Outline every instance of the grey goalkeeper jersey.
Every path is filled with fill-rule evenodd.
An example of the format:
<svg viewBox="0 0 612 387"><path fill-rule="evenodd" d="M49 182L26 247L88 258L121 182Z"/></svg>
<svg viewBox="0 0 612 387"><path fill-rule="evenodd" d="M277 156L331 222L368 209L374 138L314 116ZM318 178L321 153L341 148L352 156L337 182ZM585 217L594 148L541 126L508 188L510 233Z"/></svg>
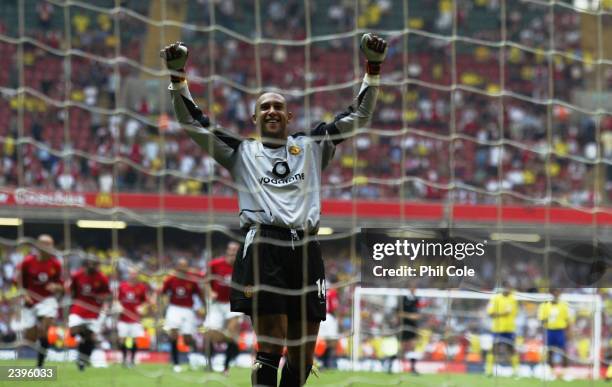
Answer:
<svg viewBox="0 0 612 387"><path fill-rule="evenodd" d="M301 229L313 233L318 230L321 210L321 173L333 156L336 145L343 141L355 129L365 126L371 117L377 99L379 78L366 75L358 95L348 109L337 116L333 122L320 124L308 133L299 133L289 136L285 145L277 148L264 146L260 141L253 139L244 139L213 126L192 99L186 82L172 83L170 87L174 109L177 119L192 138L220 164L229 170L235 182L238 191L240 224L243 229L258 224L272 225L293 229Z"/></svg>

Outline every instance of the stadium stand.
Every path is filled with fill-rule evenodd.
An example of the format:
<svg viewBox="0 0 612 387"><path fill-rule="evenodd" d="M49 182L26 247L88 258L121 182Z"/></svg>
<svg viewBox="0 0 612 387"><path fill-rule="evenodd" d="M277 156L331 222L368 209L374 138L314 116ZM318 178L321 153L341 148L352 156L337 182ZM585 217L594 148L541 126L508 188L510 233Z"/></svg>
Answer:
<svg viewBox="0 0 612 387"><path fill-rule="evenodd" d="M449 183L449 157L455 158L454 174L457 184L482 190L456 189L454 200L463 203L494 203L497 196L485 194L501 187L518 194L504 197L505 202L523 202L522 197L541 200L546 190L545 159L547 107L506 96L501 117L499 99L474 92L457 92L454 108L455 122L452 126L449 92L411 83L407 88L408 109L401 114L401 87L385 87L379 102L380 113L373 124L376 129L398 131L405 125L418 131L396 136L359 135L352 146L342 147L325 176L325 197L340 198L394 199L403 193L405 199L443 200L449 192L441 187ZM128 116L107 116L76 107L70 108L69 123L65 123L64 111L30 95L25 102L24 133L17 133L15 110L19 105L16 96L5 93L0 101L0 119L11 124L0 127L0 135L8 136L1 153L2 185L17 187L19 178L15 142L20 135L32 137L38 146L24 145L24 164L30 165L23 177L22 186L80 192L113 189L110 174L115 172L118 191L148 191L160 184L154 174L166 169L180 172L164 178L165 190L182 194L213 192L218 195L233 195L221 170L185 137L175 132L171 121L163 134L163 146L158 129ZM499 91L500 70L505 72L505 89L537 101L552 97L569 102L572 90L582 87L591 68L561 55L554 58L554 96L548 95L547 61L533 50L549 48L548 32L540 17L546 9L535 4L519 5L509 4L507 32L509 41L534 49L528 52L512 46L505 53L509 63L499 66L499 49L457 41L457 83L487 92ZM596 157L598 140L603 145L605 158L611 155L612 117L602 116L600 138L596 138L595 120L556 104L552 119L554 152L550 170L553 197L566 204L592 206L595 198L592 160ZM111 65L78 55L70 56L70 90L66 90L64 60L26 42L24 52L26 86L59 102L65 98L96 108L115 108L115 76ZM214 40L215 60L206 55L193 58L188 71L196 80L191 83L193 95L206 102L208 85L196 79L208 75L212 61L223 77L246 87L245 79L254 79L254 48L219 31ZM415 33L408 36L409 77L446 88L451 82L450 44ZM71 13L72 48L108 59L115 53L114 21L106 15L77 7ZM261 44L262 84L292 90L305 84L303 47ZM330 45L352 46L351 38L311 45L312 68L308 78L313 87L341 84L353 80L351 50L329 50ZM223 83L214 83L212 110L220 123L247 136L253 135L250 117L254 96ZM481 1L460 8L458 28L462 35L491 42L500 39L498 2ZM58 7L42 2L26 6L27 36L51 48L59 48L64 35L63 16ZM262 35L294 41L305 38L304 11L293 2L266 1L267 11L274 22L264 23ZM448 1L410 0L410 25L417 30L449 35ZM555 50L580 57L580 30L576 13L557 13ZM226 2L216 5L219 24L247 36L253 29L253 15L242 2ZM146 31L138 20L128 15L121 15L121 56L138 61ZM389 2L379 1L364 7L359 19L359 26L390 29L402 26L401 16L389 12ZM350 10L342 5L326 7L315 4L311 11L318 21L313 36L341 31ZM310 114L326 121L345 107L337 104L353 92L350 87L331 92L312 94ZM0 46L5 70L0 77L0 86L15 87L18 79L16 45L3 42ZM17 6L10 2L2 5L0 20L2 31L11 37L17 35ZM102 156L119 156L143 168L138 169L128 162L119 162L114 172L112 165L76 155L62 159L61 152L71 150ZM401 42L393 40L385 74L391 82L401 74L402 59L397 50ZM197 25L208 25L210 16L204 3L191 2L185 22ZM147 98L129 108L156 123L162 113ZM184 37L196 50L208 51L208 40L188 29ZM291 107L298 116L293 130L300 130L306 119L300 98L294 98ZM139 70L129 65L120 65L121 80L139 76ZM122 5L145 16L148 11L141 1L127 1ZM469 138L492 142L506 140L504 148L476 143ZM463 137L450 144L447 137L452 129ZM609 188L612 183L609 164L602 186ZM409 179L402 190L397 182L403 171ZM296 69L288 73L275 71L275 66ZM499 181L497 164L500 156L503 164ZM503 119L506 132L500 134L499 119ZM612 74L606 73L605 85L612 83ZM214 179L212 191L206 181Z"/></svg>

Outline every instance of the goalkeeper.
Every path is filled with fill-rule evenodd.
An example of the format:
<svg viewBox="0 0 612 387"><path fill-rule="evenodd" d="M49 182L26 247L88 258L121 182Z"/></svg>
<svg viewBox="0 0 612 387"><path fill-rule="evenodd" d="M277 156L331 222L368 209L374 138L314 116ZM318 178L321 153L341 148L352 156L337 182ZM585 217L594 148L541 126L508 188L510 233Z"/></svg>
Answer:
<svg viewBox="0 0 612 387"><path fill-rule="evenodd" d="M287 343L287 359L281 372L280 386L298 386L304 384L312 368L314 347L320 323L326 317L326 293L324 268L319 244L316 238L320 220L321 206L320 198L321 172L329 163L337 146L356 129L364 126L371 118L378 94L381 65L386 56L387 44L385 40L371 34L364 34L361 40L361 48L366 57L367 71L358 94L351 105L330 123L321 123L308 133L301 132L289 135L288 127L293 117L283 96L276 93L263 93L257 100L252 119L261 140L247 139L231 134L212 123L192 99L185 78L184 68L188 55L187 47L180 42L167 46L161 53L172 73L170 89L176 117L190 137L231 173L238 189L240 225L246 233L245 241L238 252L232 279L231 310L250 315L259 345L251 377L254 386L277 386L277 372L285 343Z"/></svg>

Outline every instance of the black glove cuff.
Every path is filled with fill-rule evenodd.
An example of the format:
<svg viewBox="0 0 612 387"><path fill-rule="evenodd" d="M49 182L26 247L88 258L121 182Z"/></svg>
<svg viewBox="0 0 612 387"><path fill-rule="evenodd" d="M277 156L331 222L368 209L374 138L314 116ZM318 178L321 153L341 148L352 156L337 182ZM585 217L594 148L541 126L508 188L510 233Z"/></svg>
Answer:
<svg viewBox="0 0 612 387"><path fill-rule="evenodd" d="M367 74L372 75L379 75L381 71L381 62L376 62L366 61L366 70Z"/></svg>
<svg viewBox="0 0 612 387"><path fill-rule="evenodd" d="M185 80L186 79L184 75L183 76L175 75L171 75L171 82L175 83L179 83ZM185 74L185 70L183 69L178 69L180 70L176 70L176 72L180 73Z"/></svg>

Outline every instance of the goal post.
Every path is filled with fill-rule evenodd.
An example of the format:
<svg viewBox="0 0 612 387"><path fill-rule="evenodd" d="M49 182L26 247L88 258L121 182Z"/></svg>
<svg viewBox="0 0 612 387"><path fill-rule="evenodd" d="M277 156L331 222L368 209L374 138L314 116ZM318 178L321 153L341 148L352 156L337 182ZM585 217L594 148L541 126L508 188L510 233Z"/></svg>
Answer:
<svg viewBox="0 0 612 387"><path fill-rule="evenodd" d="M583 308L588 308L592 313L592 326L590 340L591 341L589 363L591 367L591 378L595 380L599 379L600 371L602 340L602 314L603 306L602 297L598 294L563 293L560 299L574 305L579 305ZM368 297L397 297L409 294L409 289L391 288L369 288L356 286L353 297L353 330L351 350L352 369L355 371L359 370L360 352L363 338L362 321L362 302ZM446 300L449 309L454 300L481 300L486 303L494 293L465 290L415 289L415 295L420 298ZM516 292L515 295L518 302L524 301L540 303L552 299L551 294L537 293L528 293ZM445 312L449 317L453 317L448 308Z"/></svg>

